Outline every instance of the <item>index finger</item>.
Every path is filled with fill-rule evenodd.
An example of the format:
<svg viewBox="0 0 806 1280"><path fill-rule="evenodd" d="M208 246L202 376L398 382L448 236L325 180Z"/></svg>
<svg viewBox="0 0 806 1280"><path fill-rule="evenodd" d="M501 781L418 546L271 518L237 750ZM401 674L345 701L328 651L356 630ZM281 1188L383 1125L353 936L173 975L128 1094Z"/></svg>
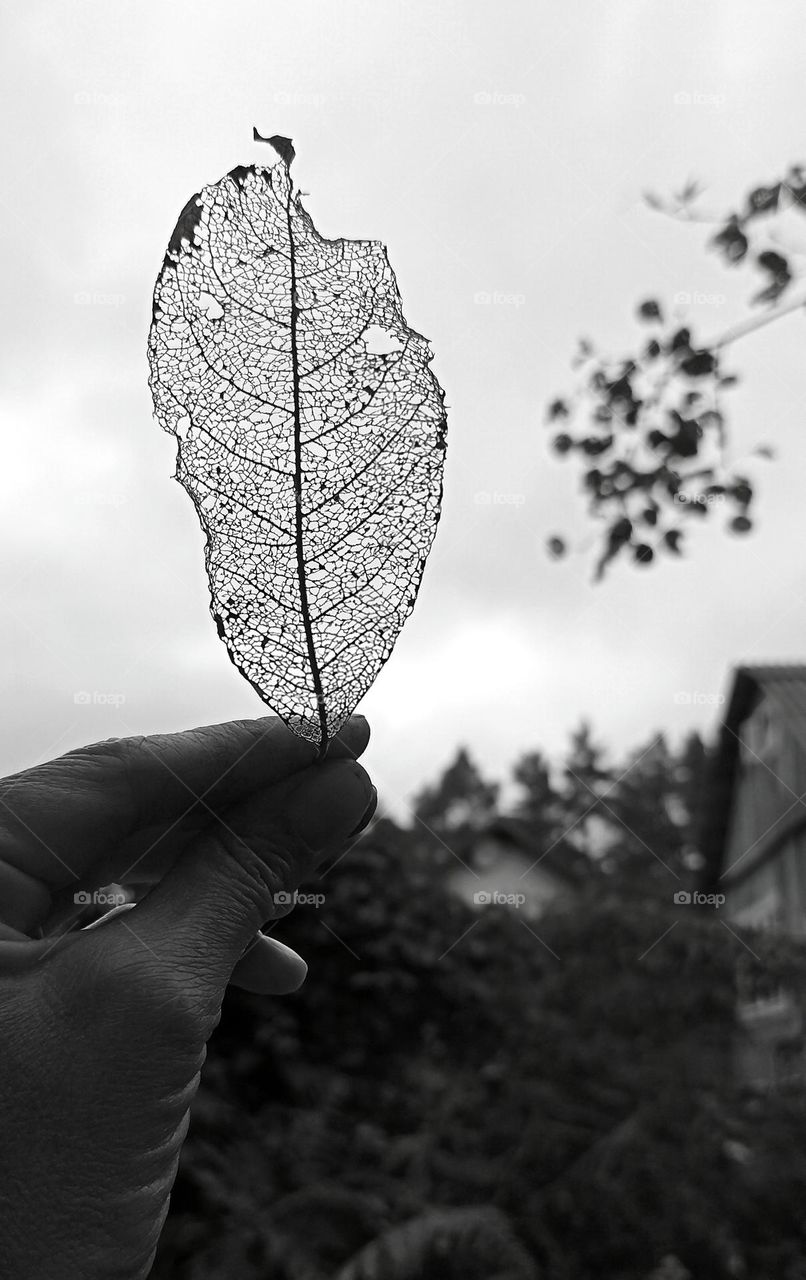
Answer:
<svg viewBox="0 0 806 1280"><path fill-rule="evenodd" d="M315 763L317 746L293 734L277 716L258 719L234 721L173 734L109 740L70 752L45 764L0 780L0 859L55 890L87 875L98 854L122 842L141 827L180 820L192 812L214 812ZM353 716L331 741L327 759L356 758L366 749L370 730L363 716Z"/></svg>

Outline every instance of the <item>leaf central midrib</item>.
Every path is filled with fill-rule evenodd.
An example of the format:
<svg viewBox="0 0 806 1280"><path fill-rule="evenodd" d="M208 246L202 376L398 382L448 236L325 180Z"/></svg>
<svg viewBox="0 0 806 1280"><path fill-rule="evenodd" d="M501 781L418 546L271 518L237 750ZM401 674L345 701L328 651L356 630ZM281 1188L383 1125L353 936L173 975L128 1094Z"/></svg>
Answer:
<svg viewBox="0 0 806 1280"><path fill-rule="evenodd" d="M289 178L289 188L286 207L289 245L291 306L290 311L290 327L293 393L295 519L295 534L297 569L301 609L307 649L318 710L321 735L319 747L319 758L323 757L327 746L328 736L327 718L320 670L313 635L308 599L305 565L303 527L303 504L302 429L300 399L300 371L297 343L297 323L299 311L296 290L296 256L293 232L291 208L291 186Z"/></svg>

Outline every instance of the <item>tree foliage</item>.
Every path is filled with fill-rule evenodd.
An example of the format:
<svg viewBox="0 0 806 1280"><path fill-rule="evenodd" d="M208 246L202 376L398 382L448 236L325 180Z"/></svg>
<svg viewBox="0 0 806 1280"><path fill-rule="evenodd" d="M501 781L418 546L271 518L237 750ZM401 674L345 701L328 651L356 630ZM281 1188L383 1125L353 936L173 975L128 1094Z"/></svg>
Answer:
<svg viewBox="0 0 806 1280"><path fill-rule="evenodd" d="M523 819L540 853L567 846L588 857L588 875L604 877L627 891L667 895L689 881L697 866L696 838L702 814L706 748L697 731L691 733L675 751L659 733L618 762L609 761L590 724L584 721L573 731L565 756L556 771L539 752L526 752L515 764L512 777L518 788L514 812Z"/></svg>
<svg viewBox="0 0 806 1280"><path fill-rule="evenodd" d="M551 446L557 457L577 459L590 514L601 529L594 572L598 581L616 558L627 558L646 568L660 556L684 554L688 529L718 510L731 533L744 536L753 528L754 485L745 468L732 462L729 448L730 394L740 378L727 360L727 351L737 339L805 305L806 298L791 296L801 274L781 226L806 212L806 168L796 164L781 178L749 190L740 207L717 220L707 245L727 268L750 267L756 288L748 304L759 312L712 339L699 334L692 319L682 320L657 298L646 298L636 305L636 315L645 333L631 352L614 357L583 338L571 363L577 374L573 391L553 398L546 410L546 421L553 431ZM668 202L647 194L647 203L657 211L694 221L705 220L694 211L701 190L692 182ZM555 559L566 553L567 540L554 534L546 546ZM757 456L772 457L771 445L761 442L754 451Z"/></svg>
<svg viewBox="0 0 806 1280"><path fill-rule="evenodd" d="M571 906L554 909L528 927L506 906L475 910L449 891L445 869L417 823L405 830L385 818L312 888L326 894L322 908L301 908L280 922L276 934L308 958L312 972L299 994L277 1000L231 991L210 1049L153 1280L334 1280L341 1275L483 1280L499 1278L658 1280L797 1280L806 1242L801 1206L806 1189L806 1094L750 1095L734 1076L736 974L740 957L750 984L806 981L806 949L785 939L728 932L712 914L678 906L640 879L627 886L633 854L614 847L610 872L594 861ZM664 743L633 766L634 786L619 792L618 775L587 728L572 742L568 759L587 766L603 798L638 835L641 815L674 789L681 847L689 841L697 791L691 777L702 746L691 740L675 753ZM538 793L547 795L547 815L566 793L562 772L544 769L534 751L516 765L523 800L539 818ZM670 791L661 791L662 761L671 766ZM476 775L486 811L491 786ZM637 770L655 787L642 797Z"/></svg>
<svg viewBox="0 0 806 1280"><path fill-rule="evenodd" d="M450 837L453 841L480 829L495 813L499 789L499 784L485 781L466 748L462 747L434 785L424 788L415 798L413 807L416 823L427 832L432 832L440 841Z"/></svg>

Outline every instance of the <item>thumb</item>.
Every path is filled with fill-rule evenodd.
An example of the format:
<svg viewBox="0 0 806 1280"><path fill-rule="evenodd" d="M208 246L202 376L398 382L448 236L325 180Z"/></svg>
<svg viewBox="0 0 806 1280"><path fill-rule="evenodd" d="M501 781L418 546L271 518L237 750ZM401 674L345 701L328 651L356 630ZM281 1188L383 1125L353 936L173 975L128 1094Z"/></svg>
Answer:
<svg viewBox="0 0 806 1280"><path fill-rule="evenodd" d="M314 871L318 853L351 836L374 800L374 789L366 772L355 760L316 764L229 809L183 853L166 875L137 906L102 931L127 930L156 960L170 968L173 978L184 976L205 1002L220 1003L234 968L262 925L291 909L287 901L300 882Z"/></svg>

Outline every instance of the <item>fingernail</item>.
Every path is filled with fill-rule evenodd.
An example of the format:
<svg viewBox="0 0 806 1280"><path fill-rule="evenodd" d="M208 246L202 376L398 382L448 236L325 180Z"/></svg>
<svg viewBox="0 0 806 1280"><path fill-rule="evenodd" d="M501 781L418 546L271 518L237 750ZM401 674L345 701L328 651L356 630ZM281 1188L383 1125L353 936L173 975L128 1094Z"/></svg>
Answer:
<svg viewBox="0 0 806 1280"><path fill-rule="evenodd" d="M363 768L355 762L324 764L311 771L304 781L289 799L287 814L290 825L302 841L315 850L349 837L354 826L356 812L364 814L373 798L375 790Z"/></svg>
<svg viewBox="0 0 806 1280"><path fill-rule="evenodd" d="M350 832L348 838L354 837L364 830L376 811L378 796L376 788L373 786L370 802L366 810L358 824L353 831Z"/></svg>

